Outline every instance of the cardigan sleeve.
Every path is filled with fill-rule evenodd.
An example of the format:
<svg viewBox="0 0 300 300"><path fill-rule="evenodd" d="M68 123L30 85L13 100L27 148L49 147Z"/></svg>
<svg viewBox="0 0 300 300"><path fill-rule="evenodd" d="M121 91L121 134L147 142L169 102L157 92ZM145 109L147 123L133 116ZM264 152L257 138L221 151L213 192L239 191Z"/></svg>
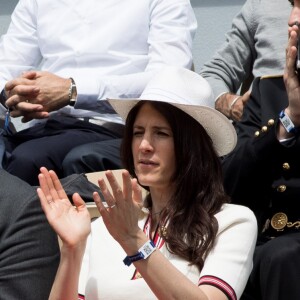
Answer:
<svg viewBox="0 0 300 300"><path fill-rule="evenodd" d="M200 275L199 284L206 284L213 285L222 290L231 300L239 299L245 287L253 265L252 259L257 237L257 224L256 219L252 211L248 208L240 205L226 204L221 212L216 215L219 225L219 229L214 249L209 254L205 261L204 266Z"/></svg>

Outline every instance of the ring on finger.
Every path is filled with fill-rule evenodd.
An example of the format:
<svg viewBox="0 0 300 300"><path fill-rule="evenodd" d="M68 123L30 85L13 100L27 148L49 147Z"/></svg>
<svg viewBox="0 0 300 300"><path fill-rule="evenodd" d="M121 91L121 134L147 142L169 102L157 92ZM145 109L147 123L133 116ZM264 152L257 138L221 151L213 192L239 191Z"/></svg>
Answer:
<svg viewBox="0 0 300 300"><path fill-rule="evenodd" d="M117 204L112 204L114 205L108 207L111 209L117 206L115 205Z"/></svg>

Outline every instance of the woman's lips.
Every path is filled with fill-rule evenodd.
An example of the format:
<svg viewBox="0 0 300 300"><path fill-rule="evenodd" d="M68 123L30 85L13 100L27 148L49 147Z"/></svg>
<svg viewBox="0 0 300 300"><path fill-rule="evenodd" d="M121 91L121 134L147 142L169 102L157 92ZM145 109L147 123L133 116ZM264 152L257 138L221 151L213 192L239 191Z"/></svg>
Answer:
<svg viewBox="0 0 300 300"><path fill-rule="evenodd" d="M152 168L158 166L158 163L155 163L155 162L151 160L141 159L140 161L139 159L138 165L143 168Z"/></svg>

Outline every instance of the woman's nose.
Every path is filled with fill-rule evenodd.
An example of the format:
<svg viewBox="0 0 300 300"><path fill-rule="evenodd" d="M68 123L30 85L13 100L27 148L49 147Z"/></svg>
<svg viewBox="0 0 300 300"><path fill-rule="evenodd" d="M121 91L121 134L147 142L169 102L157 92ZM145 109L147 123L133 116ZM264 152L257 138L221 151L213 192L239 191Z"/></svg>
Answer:
<svg viewBox="0 0 300 300"><path fill-rule="evenodd" d="M144 138L141 140L140 147L139 146L140 150L145 151L149 151L153 150L153 148L149 140L150 139Z"/></svg>

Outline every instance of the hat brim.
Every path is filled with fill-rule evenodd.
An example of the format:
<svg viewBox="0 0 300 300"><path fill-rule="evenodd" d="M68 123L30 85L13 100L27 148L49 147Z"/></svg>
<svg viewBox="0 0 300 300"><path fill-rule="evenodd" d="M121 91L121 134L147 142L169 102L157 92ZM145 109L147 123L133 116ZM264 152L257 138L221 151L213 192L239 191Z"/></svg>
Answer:
<svg viewBox="0 0 300 300"><path fill-rule="evenodd" d="M233 150L235 146L237 141L237 137L235 129L231 122L224 115L218 111L212 108L206 106L196 105L192 105L173 103L168 102L186 113L192 117L202 125L212 139L215 149L219 156L223 156L227 154ZM110 104L123 120L126 121L127 116L130 111L138 102L144 99L107 99ZM144 101L152 101L148 99Z"/></svg>

